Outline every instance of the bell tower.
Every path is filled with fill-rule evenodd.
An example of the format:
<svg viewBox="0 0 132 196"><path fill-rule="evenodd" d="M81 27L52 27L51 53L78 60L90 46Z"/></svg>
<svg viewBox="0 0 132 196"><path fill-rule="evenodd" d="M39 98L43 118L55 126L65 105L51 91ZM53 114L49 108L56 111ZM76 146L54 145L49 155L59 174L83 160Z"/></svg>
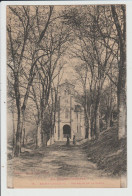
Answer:
<svg viewBox="0 0 132 196"><path fill-rule="evenodd" d="M77 104L75 100L75 87L74 85L69 83L68 80L64 80L66 81L59 86L58 101L58 109L56 117L56 121L54 134L56 142L57 141L66 141L67 135L72 140L74 135L76 135L80 133L80 137L82 132L81 127L81 119L82 117L81 112L82 114L81 108L79 111L79 109L81 106L77 109L76 104Z"/></svg>

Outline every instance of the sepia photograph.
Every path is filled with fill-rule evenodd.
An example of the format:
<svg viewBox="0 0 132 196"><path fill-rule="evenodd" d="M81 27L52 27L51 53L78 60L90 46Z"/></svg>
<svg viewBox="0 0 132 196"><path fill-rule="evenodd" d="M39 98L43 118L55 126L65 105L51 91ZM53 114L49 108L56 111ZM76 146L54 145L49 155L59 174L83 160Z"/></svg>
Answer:
<svg viewBox="0 0 132 196"><path fill-rule="evenodd" d="M7 161L7 188L127 188L127 103L126 95L127 87L126 73L127 69L126 52L126 14L127 10L125 4L97 4L85 5L6 5L6 72L7 90L6 94L7 98Z"/></svg>

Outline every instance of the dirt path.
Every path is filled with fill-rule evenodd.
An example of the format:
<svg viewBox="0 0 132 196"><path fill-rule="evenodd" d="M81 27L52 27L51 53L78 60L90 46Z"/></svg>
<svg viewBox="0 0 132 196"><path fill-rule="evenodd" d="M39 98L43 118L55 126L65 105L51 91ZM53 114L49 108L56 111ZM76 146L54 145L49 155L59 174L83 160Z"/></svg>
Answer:
<svg viewBox="0 0 132 196"><path fill-rule="evenodd" d="M18 177L25 177L27 176L32 178L34 176L38 178L55 177L86 177L90 179L94 178L98 178L102 176L103 172L97 169L96 164L93 163L88 160L88 158L85 153L80 146L73 146L59 145L55 144L55 145L50 146L45 149L40 149L37 151L29 151L22 153L21 157L17 158L15 158L9 161L9 165L8 169L10 174L11 174L10 169L13 165L13 172L12 174ZM13 164L12 164L12 160L13 160Z"/></svg>
<svg viewBox="0 0 132 196"><path fill-rule="evenodd" d="M42 162L41 163L41 167L43 168L47 167L47 172L48 172L50 176L55 176L81 177L87 177L89 178L98 177L102 175L102 172L98 170L95 164L89 161L84 151L83 152L80 146L69 146L71 147L64 146L60 146L59 148L56 146L53 147L55 148L51 147L52 150L51 151L49 147L49 152L48 152L46 157L44 157Z"/></svg>

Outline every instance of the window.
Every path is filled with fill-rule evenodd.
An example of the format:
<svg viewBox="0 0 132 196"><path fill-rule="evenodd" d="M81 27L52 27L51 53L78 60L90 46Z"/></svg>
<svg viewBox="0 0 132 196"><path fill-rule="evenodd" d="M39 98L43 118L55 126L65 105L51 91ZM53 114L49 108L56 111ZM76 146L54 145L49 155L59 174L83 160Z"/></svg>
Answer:
<svg viewBox="0 0 132 196"><path fill-rule="evenodd" d="M69 118L69 110L67 108L65 111L65 118Z"/></svg>

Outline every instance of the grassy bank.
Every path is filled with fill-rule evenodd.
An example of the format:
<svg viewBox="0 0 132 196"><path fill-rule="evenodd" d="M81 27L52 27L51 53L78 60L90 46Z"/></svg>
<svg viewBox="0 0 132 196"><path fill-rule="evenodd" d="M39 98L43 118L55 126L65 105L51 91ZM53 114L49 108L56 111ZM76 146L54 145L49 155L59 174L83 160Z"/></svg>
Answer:
<svg viewBox="0 0 132 196"><path fill-rule="evenodd" d="M125 173L126 172L127 162L127 152L126 154L127 148L126 139L121 139L119 142L117 139L117 129L118 128L114 127L101 133L100 138L97 140L89 141L82 145L82 146L88 157L91 161L97 164L98 169L103 169L108 175L112 175L117 176Z"/></svg>

